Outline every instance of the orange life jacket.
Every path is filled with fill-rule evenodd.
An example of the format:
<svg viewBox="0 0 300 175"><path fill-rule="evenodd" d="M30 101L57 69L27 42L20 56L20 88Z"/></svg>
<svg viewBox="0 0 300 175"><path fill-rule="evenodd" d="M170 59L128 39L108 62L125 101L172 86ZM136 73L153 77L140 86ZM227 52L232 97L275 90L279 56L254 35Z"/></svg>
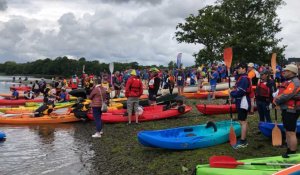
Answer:
<svg viewBox="0 0 300 175"><path fill-rule="evenodd" d="M290 99L285 103L288 107L288 109L296 109L298 107L299 109L300 103L300 95L296 95L300 93L300 87L298 87L295 93L295 96L297 96ZM286 81L279 86L279 90L278 95L283 94L284 92L292 81L290 80L291 81Z"/></svg>

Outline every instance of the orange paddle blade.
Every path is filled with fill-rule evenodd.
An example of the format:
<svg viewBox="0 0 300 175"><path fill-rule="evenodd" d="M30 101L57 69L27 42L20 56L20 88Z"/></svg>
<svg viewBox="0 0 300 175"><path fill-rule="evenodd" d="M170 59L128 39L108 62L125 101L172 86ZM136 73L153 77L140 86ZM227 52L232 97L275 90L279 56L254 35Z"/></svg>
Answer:
<svg viewBox="0 0 300 175"><path fill-rule="evenodd" d="M223 54L224 58L224 61L228 69L231 67L232 59L233 55L232 51L232 47L228 47L230 48L225 48L224 51L224 56Z"/></svg>
<svg viewBox="0 0 300 175"><path fill-rule="evenodd" d="M236 134L232 125L231 125L230 129L229 138L230 145L232 146L236 145L237 141L236 136Z"/></svg>
<svg viewBox="0 0 300 175"><path fill-rule="evenodd" d="M273 129L272 130L272 145L275 146L281 146L282 144L282 134L280 129L278 127L276 122L275 125Z"/></svg>
<svg viewBox="0 0 300 175"><path fill-rule="evenodd" d="M276 53L273 53L272 56L271 61L271 65L273 72L274 75L276 72L276 63L277 65L276 60Z"/></svg>

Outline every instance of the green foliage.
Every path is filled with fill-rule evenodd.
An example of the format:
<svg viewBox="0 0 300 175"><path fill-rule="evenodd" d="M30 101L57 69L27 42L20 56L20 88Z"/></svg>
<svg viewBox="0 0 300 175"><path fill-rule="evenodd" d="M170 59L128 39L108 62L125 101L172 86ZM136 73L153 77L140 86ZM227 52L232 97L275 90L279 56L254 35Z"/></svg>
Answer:
<svg viewBox="0 0 300 175"><path fill-rule="evenodd" d="M12 61L8 61L0 65L1 73L5 73L7 75L14 75L18 74L23 75L33 75L52 76L56 76L69 77L75 74L80 75L82 74L83 67L85 64L85 73L99 75L101 71L109 73L109 64L104 63L100 63L100 62L96 60L92 61L88 61L83 57L78 60L70 59L65 56L63 57L58 57L54 59L47 58L42 60L41 59L31 62L23 63L19 64ZM142 66L137 63L139 62L122 63L114 62L114 71L121 71L132 68L137 69L143 69L147 66ZM164 68L161 64L158 68ZM157 67L155 64L153 67Z"/></svg>
<svg viewBox="0 0 300 175"><path fill-rule="evenodd" d="M281 0L218 0L214 6L207 6L199 10L197 16L191 15L187 17L185 23L179 23L176 28L177 30L175 34L178 42L183 42L196 44L200 44L204 46L198 53L194 54L196 65L206 64L211 62L223 60L223 49L230 46L233 47L233 62L242 62L250 60L256 63L269 63L273 52L277 52L277 59L279 63L283 61L284 57L283 53L286 47L287 46L278 46L282 38L276 39L275 35L282 30L280 21L277 17L276 9L285 3Z"/></svg>

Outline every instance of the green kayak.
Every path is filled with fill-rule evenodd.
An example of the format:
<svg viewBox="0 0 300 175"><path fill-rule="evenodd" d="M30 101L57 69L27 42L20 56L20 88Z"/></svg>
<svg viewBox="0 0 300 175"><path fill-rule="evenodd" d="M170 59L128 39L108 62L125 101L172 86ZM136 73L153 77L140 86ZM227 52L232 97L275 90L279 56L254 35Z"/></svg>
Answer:
<svg viewBox="0 0 300 175"><path fill-rule="evenodd" d="M273 165L274 166L266 165L240 165L235 168L213 168L208 164L204 164L206 165L197 165L196 168L196 175L270 175L279 171L288 167L285 166ZM242 162L261 163L278 163L282 164L283 163L296 164L300 163L300 154L295 154L290 156L290 158L282 158L282 156L266 157L240 160L237 162Z"/></svg>

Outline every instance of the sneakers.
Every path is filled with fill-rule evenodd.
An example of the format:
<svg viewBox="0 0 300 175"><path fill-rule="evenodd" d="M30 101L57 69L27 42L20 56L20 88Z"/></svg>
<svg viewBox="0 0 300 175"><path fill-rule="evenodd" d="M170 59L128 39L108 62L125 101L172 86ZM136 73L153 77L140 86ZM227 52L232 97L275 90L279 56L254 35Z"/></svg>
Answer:
<svg viewBox="0 0 300 175"><path fill-rule="evenodd" d="M244 148L246 148L248 145L247 141L243 141L243 143L240 139L237 143L238 144L236 144L233 146L231 146L235 149Z"/></svg>
<svg viewBox="0 0 300 175"><path fill-rule="evenodd" d="M94 138L101 138L101 132L97 132L91 136Z"/></svg>

